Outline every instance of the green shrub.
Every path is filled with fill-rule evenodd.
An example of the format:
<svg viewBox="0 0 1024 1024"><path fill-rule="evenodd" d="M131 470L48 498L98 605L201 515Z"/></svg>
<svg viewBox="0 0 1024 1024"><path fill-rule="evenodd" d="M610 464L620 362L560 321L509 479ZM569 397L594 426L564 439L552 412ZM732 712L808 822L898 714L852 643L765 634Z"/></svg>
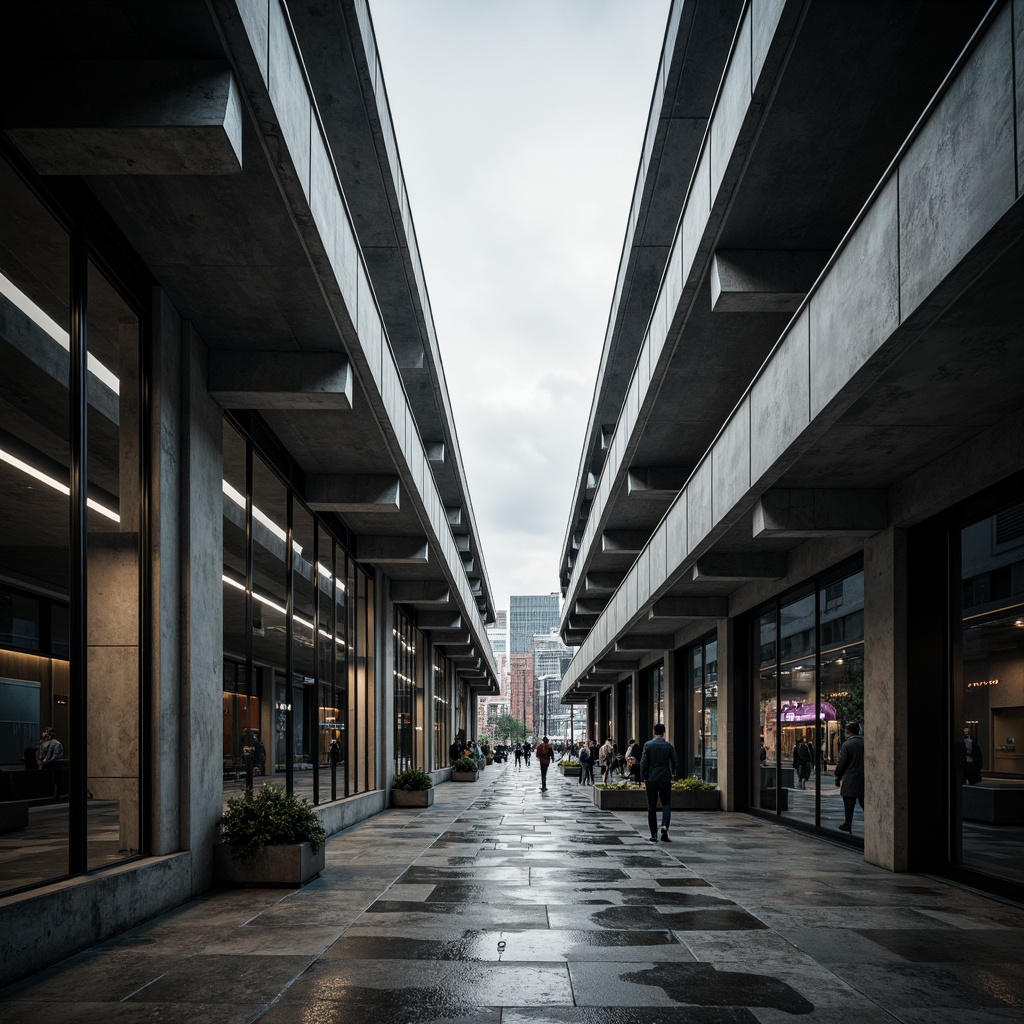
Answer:
<svg viewBox="0 0 1024 1024"><path fill-rule="evenodd" d="M607 784L603 783L595 785L595 788L603 790L626 791L632 791L645 789L642 785L631 782L632 781L624 780L615 784Z"/></svg>
<svg viewBox="0 0 1024 1024"><path fill-rule="evenodd" d="M421 791L430 789L433 785L431 776L421 769L417 768L412 768L395 774L392 789L407 791Z"/></svg>
<svg viewBox="0 0 1024 1024"><path fill-rule="evenodd" d="M476 761L468 757L461 757L453 763L452 767L453 771L462 772L470 772L477 771L477 765Z"/></svg>
<svg viewBox="0 0 1024 1024"><path fill-rule="evenodd" d="M280 787L265 785L256 790L247 789L242 797L229 799L225 813L219 822L222 829L222 841L231 847L234 856L244 859L253 855L260 847L274 845L289 845L308 841L315 853L326 839L324 827L305 799L300 801Z"/></svg>
<svg viewBox="0 0 1024 1024"><path fill-rule="evenodd" d="M671 787L673 791L685 791L702 792L715 790L717 788L714 784L708 783L695 776L691 776L674 781Z"/></svg>
<svg viewBox="0 0 1024 1024"><path fill-rule="evenodd" d="M577 759L570 757L564 757L559 763L560 766L565 767L579 767L580 763Z"/></svg>

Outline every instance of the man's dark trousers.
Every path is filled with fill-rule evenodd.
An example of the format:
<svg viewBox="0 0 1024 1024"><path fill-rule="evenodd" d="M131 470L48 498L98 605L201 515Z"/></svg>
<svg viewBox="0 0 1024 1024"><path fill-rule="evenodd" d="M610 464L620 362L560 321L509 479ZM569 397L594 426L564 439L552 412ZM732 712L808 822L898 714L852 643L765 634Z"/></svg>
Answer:
<svg viewBox="0 0 1024 1024"><path fill-rule="evenodd" d="M546 781L549 765L549 763L540 762L540 766L542 789L547 789Z"/></svg>
<svg viewBox="0 0 1024 1024"><path fill-rule="evenodd" d="M659 796L662 804L662 828L667 830L670 824L671 814L671 780L660 783L653 783L648 780L646 784L646 791L648 807L648 819L651 836L657 836L657 803Z"/></svg>

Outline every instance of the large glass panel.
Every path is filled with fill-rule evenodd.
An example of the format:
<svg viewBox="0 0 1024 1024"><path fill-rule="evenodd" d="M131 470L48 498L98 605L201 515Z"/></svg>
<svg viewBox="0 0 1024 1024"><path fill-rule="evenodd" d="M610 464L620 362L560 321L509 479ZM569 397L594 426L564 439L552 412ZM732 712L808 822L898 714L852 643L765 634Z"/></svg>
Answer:
<svg viewBox="0 0 1024 1024"><path fill-rule="evenodd" d="M857 722L864 732L864 579L862 571L821 587L819 591L819 663L819 705L814 741L815 767L820 779L820 826L835 829L843 821L844 813L839 790L835 787L833 773L848 722ZM862 811L858 803L854 812L853 834L862 836Z"/></svg>
<svg viewBox="0 0 1024 1024"><path fill-rule="evenodd" d="M415 697L417 665L415 631L409 619L399 608L395 607L393 634L394 662L393 685L394 715L394 768L397 773L414 766L414 729L416 724Z"/></svg>
<svg viewBox="0 0 1024 1024"><path fill-rule="evenodd" d="M88 268L88 342L90 371L87 382L88 418L88 511L87 536L88 619L86 628L88 648L87 755L88 818L87 857L91 869L138 854L141 850L140 813L140 532L141 528L140 361L140 327L137 315L91 262Z"/></svg>
<svg viewBox="0 0 1024 1024"><path fill-rule="evenodd" d="M650 683L652 724L665 723L664 665L660 664L650 669Z"/></svg>
<svg viewBox="0 0 1024 1024"><path fill-rule="evenodd" d="M294 787L296 795L318 803L319 761L319 714L317 706L316 599L314 557L314 525L312 514L297 501L292 501L292 543L291 562L293 570L292 683L294 771Z"/></svg>
<svg viewBox="0 0 1024 1024"><path fill-rule="evenodd" d="M962 565L962 665L954 698L951 740L955 761L957 791L953 794L964 867L1024 885L1024 705L1024 504L1017 504L964 529L961 535Z"/></svg>
<svg viewBox="0 0 1024 1024"><path fill-rule="evenodd" d="M754 625L756 677L752 688L755 704L755 714L758 725L754 763L754 792L758 792L758 805L760 809L776 811L787 802L787 791L779 792L780 779L778 774L779 758L778 702L778 653L776 611L772 609L756 619Z"/></svg>
<svg viewBox="0 0 1024 1024"><path fill-rule="evenodd" d="M292 729L294 714L291 686L286 685L287 625L287 562L286 558L287 498L285 486L254 452L252 458L251 533L252 537L249 636L252 664L260 692L273 701L270 729L262 729L259 719L250 717L245 726L242 754L247 759L253 752L252 732L257 729L266 755L267 775L285 775L290 785L292 753L295 749Z"/></svg>
<svg viewBox="0 0 1024 1024"><path fill-rule="evenodd" d="M332 794L339 797L348 794L350 787L350 740L355 731L354 719L349 718L350 664L354 629L353 629L350 593L349 559L340 546L336 545L335 576L333 587L334 608L333 613L335 637L334 649L335 667L335 690L334 705L337 709L335 725L330 731L330 745L328 753L332 771Z"/></svg>
<svg viewBox="0 0 1024 1024"><path fill-rule="evenodd" d="M811 771L812 757L808 747L814 748L816 715L816 691L815 594L783 602L780 611L780 657L778 726L779 783L785 794L781 809L784 814L814 825L816 818L816 775Z"/></svg>
<svg viewBox="0 0 1024 1024"><path fill-rule="evenodd" d="M702 735L703 723L703 645L699 644L688 652L686 659L686 672L691 698L691 730L690 745L693 753L692 758L691 773L702 777L703 741Z"/></svg>
<svg viewBox="0 0 1024 1024"><path fill-rule="evenodd" d="M336 605L335 597L334 546L331 537L323 528L317 527L317 563L314 577L317 590L317 628L315 640L317 651L318 723L316 742L316 762L320 775L318 796L320 800L335 799L337 795L337 772L340 766L341 741L339 720L341 716L336 681L336 650L338 646L334 612Z"/></svg>
<svg viewBox="0 0 1024 1024"><path fill-rule="evenodd" d="M450 698L450 685L447 659L435 650L433 658L433 678L434 738L433 767L438 770L450 763L449 750L451 739L450 715L451 711Z"/></svg>
<svg viewBox="0 0 1024 1024"><path fill-rule="evenodd" d="M718 647L717 640L711 640L706 643L704 654L704 672L703 695L704 704L701 736L702 748L702 763L701 776L705 781L717 784L718 778L717 774L718 762L717 752L718 734L718 712L717 708L718 690Z"/></svg>
<svg viewBox="0 0 1024 1024"><path fill-rule="evenodd" d="M0 505L3 527L0 566L5 581L0 601L0 715L0 778L11 799L28 801L25 829L0 835L0 892L68 874L68 762L82 753L73 749L68 730L69 697L66 628L62 650L49 650L42 632L43 595L50 595L56 607L66 607L69 587L69 245L67 236L6 163L0 160L0 395ZM43 730L50 728L61 747L40 772L37 757ZM48 742L42 756L58 750Z"/></svg>

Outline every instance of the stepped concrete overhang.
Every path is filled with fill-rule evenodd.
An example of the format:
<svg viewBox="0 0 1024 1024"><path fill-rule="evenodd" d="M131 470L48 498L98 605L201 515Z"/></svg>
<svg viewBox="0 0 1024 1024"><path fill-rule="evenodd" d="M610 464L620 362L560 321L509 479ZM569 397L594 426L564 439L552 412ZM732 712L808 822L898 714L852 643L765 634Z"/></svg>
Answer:
<svg viewBox="0 0 1024 1024"><path fill-rule="evenodd" d="M926 514L914 498L934 459L947 455L967 461L986 451L998 478L1000 449L1019 451L1024 425L1018 386L1024 375L1024 313L1017 296L1024 261L1024 124L1018 99L1024 92L1024 36L1014 18L1021 5L993 4L930 102L868 197L808 294L729 413L691 475L584 640L562 682L562 699L573 700L622 649L624 637L662 636L696 618L728 611L728 596L752 578L799 582L802 569L790 563L796 546L829 536L861 538L887 526L908 527ZM684 268L696 258L684 249ZM967 412L951 418L950 407Z"/></svg>
<svg viewBox="0 0 1024 1024"><path fill-rule="evenodd" d="M461 518L451 529L474 557L466 573L482 583L478 603L486 623L495 621L494 602L461 455L423 269L367 0L343 0L335 3L302 3L289 6L291 20L317 100L318 111L331 149L383 320L421 436L425 439L437 488L447 508L461 510Z"/></svg>
<svg viewBox="0 0 1024 1024"><path fill-rule="evenodd" d="M560 575L563 597L569 580L574 537L586 522L592 490L587 481L599 473L605 459L611 432L619 417L672 242L677 223L742 5L742 0L672 0L616 280L561 558Z"/></svg>
<svg viewBox="0 0 1024 1024"><path fill-rule="evenodd" d="M686 196L620 414L605 434L606 454L599 473L582 472L577 486L587 494L585 521L576 521L563 556L563 634L583 639L572 617L580 600L592 596L594 579L618 588L638 556L602 542L616 532L651 536L790 320L799 288L810 289L984 14L987 3L926 3L916 0L839 4L754 0L742 8ZM860 68L860 74L840 73L839 68Z"/></svg>
<svg viewBox="0 0 1024 1024"><path fill-rule="evenodd" d="M410 606L449 610L458 617L481 657L479 692L497 692L497 673L481 610L491 606L475 534L476 571L470 579L452 525L472 519L453 510L452 490L435 478L437 423L422 425L402 377L318 109L319 102L284 4L228 0L76 5L42 0L15 12L7 41L17 39L18 61L69 61L82 55L83 19L103 30L89 33L89 61L79 65L76 86L86 100L92 90L100 110L117 111L109 64L126 59L159 65L146 82L170 81L180 98L188 69L212 69L211 86L193 108L176 100L174 125L130 125L116 136L150 163L132 168L90 166L88 139L70 129L63 134L63 159L78 160L87 187L151 269L157 281L210 351L207 382L226 408L259 415L300 468L296 484L312 507L338 516L354 538L356 558L383 566L397 593L407 585ZM196 166L168 174L168 152L188 158L190 110L206 134L195 143ZM4 75L4 117L9 115L17 67L9 62ZM20 117L9 136L16 146L33 126ZM22 153L31 164L35 147L27 143Z"/></svg>

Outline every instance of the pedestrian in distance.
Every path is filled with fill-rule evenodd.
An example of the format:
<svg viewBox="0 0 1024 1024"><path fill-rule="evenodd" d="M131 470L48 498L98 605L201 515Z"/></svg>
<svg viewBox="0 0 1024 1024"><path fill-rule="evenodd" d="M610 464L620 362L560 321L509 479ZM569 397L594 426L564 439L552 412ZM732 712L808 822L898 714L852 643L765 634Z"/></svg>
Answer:
<svg viewBox="0 0 1024 1024"><path fill-rule="evenodd" d="M859 723L851 722L846 727L847 738L841 747L835 773L835 785L839 787L844 806L845 818L844 823L838 826L839 830L852 834L852 822L855 804L859 802L862 810L864 809L864 740L860 733Z"/></svg>
<svg viewBox="0 0 1024 1024"><path fill-rule="evenodd" d="M793 756L793 765L797 779L797 787L804 790L811 773L812 751L805 738L801 736L794 747Z"/></svg>
<svg viewBox="0 0 1024 1024"><path fill-rule="evenodd" d="M642 749L635 739L631 738L627 746L625 764L626 772L629 776L632 782L639 785L640 779L640 761L642 754Z"/></svg>
<svg viewBox="0 0 1024 1024"><path fill-rule="evenodd" d="M599 750L599 758L602 774L602 780L606 785L610 780L616 757L615 748L612 740L609 736Z"/></svg>
<svg viewBox="0 0 1024 1024"><path fill-rule="evenodd" d="M523 750L524 761L526 766L529 767L531 755L533 749L531 745L528 741L524 743Z"/></svg>
<svg viewBox="0 0 1024 1024"><path fill-rule="evenodd" d="M554 755L554 751L550 744L547 736L544 736L541 743L537 745L535 752L540 769L541 775L541 792L547 792L547 775L549 766Z"/></svg>
<svg viewBox="0 0 1024 1024"><path fill-rule="evenodd" d="M516 772L521 771L522 765L523 749L521 743L517 741L514 749L514 753Z"/></svg>
<svg viewBox="0 0 1024 1024"><path fill-rule="evenodd" d="M584 785L593 784L593 762L589 745L585 742L581 742L579 752L579 757L581 769L580 776L580 784Z"/></svg>
<svg viewBox="0 0 1024 1024"><path fill-rule="evenodd" d="M966 726L963 730L963 737L957 744L956 757L957 765L964 780L967 784L974 785L982 781L981 774L983 767L982 751L980 745L972 738L970 728Z"/></svg>
<svg viewBox="0 0 1024 1024"><path fill-rule="evenodd" d="M665 739L665 725L657 722L653 729L654 737L645 743L641 756L641 781L645 784L648 809L649 841L657 842L657 801L661 800L661 841L670 842L669 832L671 817L671 783L678 770L678 761L674 746Z"/></svg>

